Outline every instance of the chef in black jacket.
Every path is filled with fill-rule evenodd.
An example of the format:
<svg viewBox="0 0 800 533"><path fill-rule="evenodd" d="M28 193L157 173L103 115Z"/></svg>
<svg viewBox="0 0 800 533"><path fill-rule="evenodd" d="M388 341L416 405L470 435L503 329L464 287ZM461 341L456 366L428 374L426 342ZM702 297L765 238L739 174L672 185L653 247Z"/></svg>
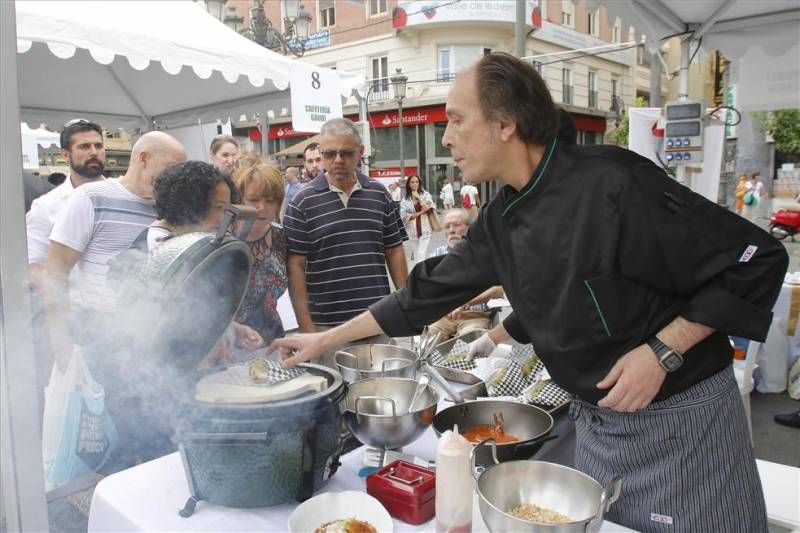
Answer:
<svg viewBox="0 0 800 533"><path fill-rule="evenodd" d="M455 80L446 107L449 122L442 140L469 183L499 179L506 185L483 210L463 241L443 256L423 261L412 271L406 288L384 298L360 316L330 331L276 340L288 366L314 358L327 349L382 332L394 336L411 335L494 284L501 284L515 311L502 325L518 342L532 342L556 383L576 396L570 408L577 430L576 466L605 485L616 475L622 475L622 493L607 519L641 531L766 531L766 512L743 407L731 367L732 354L728 334L764 341L788 261L784 248L763 230L678 184L652 162L632 152L612 146L571 146L557 140L558 112L542 79L530 65L506 54L490 54Z"/></svg>

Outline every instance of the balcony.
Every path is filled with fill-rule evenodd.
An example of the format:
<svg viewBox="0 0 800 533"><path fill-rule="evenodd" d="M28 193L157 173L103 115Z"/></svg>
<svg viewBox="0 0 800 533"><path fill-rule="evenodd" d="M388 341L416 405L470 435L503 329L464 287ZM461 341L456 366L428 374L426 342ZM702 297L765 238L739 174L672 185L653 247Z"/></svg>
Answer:
<svg viewBox="0 0 800 533"><path fill-rule="evenodd" d="M370 87L368 100L370 103L375 102L380 102L388 100L392 98L391 89L391 84L389 78L385 77L386 78L378 78L370 80Z"/></svg>

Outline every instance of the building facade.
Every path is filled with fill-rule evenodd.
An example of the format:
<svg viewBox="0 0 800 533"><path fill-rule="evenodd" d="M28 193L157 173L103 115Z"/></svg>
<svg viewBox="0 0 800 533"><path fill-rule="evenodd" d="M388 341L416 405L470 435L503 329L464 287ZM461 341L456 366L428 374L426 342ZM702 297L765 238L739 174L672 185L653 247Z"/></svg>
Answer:
<svg viewBox="0 0 800 533"><path fill-rule="evenodd" d="M403 102L403 155L406 175L419 174L435 199L446 177L452 180L456 191L461 187L460 173L441 141L446 125L444 106L454 75L488 53L495 51L514 52L515 0L468 0L425 2L392 0L280 0L264 2L265 15L283 30L286 17L297 13L300 5L312 15L311 35L302 61L350 72L364 72L370 81L367 99L373 152L370 165L373 177L400 177L400 143L398 103L394 98L390 79L399 69L408 79L406 97ZM547 82L555 101L571 113L577 126L579 144L604 143L616 120L612 109L620 111L632 105L637 95L649 98L650 84L649 64L628 37L630 33L618 20L609 21L604 7L590 12L584 0L526 1L526 56ZM269 131L271 153L308 138L309 134L292 130L289 115L272 119ZM357 107L354 97L345 103L344 114L357 120ZM487 184L481 192L484 200L496 193L497 184ZM241 14L242 0L229 0ZM257 132L251 132L251 138L261 138Z"/></svg>

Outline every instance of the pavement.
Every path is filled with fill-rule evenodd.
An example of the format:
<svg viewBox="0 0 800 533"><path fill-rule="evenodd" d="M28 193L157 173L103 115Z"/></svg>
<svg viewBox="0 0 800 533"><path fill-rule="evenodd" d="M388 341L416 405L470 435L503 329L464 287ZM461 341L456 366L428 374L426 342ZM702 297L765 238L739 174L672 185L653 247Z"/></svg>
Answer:
<svg viewBox="0 0 800 533"><path fill-rule="evenodd" d="M800 401L792 400L787 393L773 394L762 394L754 391L751 395L751 409L754 451L756 458L782 464L800 467L800 430L777 425L773 420L774 415L792 412L800 409ZM88 512L92 489L47 503L51 530L55 532L76 533L86 533L88 524ZM790 256L789 272L800 270L800 237L797 242L792 242L787 239L784 243ZM771 205L764 206L754 221L758 225L766 229L768 222L768 214L781 205L792 201L777 198ZM445 242L443 231L433 234L427 249L429 253ZM409 259L409 272L419 258Z"/></svg>

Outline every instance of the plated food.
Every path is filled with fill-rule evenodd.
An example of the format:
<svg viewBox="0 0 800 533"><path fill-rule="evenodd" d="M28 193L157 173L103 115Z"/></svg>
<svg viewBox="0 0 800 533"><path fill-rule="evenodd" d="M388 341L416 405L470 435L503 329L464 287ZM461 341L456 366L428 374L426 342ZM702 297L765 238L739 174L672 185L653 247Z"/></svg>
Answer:
<svg viewBox="0 0 800 533"><path fill-rule="evenodd" d="M550 509L544 508L531 503L526 503L510 509L507 512L517 518L528 521L543 524L560 524L573 522L571 518Z"/></svg>
<svg viewBox="0 0 800 533"><path fill-rule="evenodd" d="M316 529L314 533L377 533L377 529L370 524L369 522L352 518L341 520L337 520L324 523L320 527Z"/></svg>

